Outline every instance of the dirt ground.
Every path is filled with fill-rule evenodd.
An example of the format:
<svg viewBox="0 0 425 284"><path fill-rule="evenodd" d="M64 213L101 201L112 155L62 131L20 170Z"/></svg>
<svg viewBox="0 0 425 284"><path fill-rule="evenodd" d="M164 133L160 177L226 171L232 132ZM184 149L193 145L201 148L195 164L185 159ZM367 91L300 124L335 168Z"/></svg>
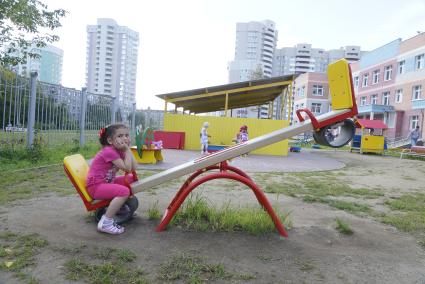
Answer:
<svg viewBox="0 0 425 284"><path fill-rule="evenodd" d="M138 194L140 204L137 217L126 225L126 233L117 237L96 232L94 222L85 211L79 196L59 196L53 194L0 207L0 231L9 231L24 233L37 233L50 243L37 257L36 265L27 270L42 283L84 283L65 279L64 263L74 254L70 253L59 253L54 247L77 247L82 245L104 249L113 248L127 248L136 254L137 258L132 265L141 267L145 272L149 283L164 283L157 277L159 267L175 256L188 254L201 257L209 263L221 263L228 272L250 275L249 279L216 280L220 283L409 283L425 283L425 251L413 236L381 223L368 216L357 216L321 203L305 203L300 199L284 195L267 194L269 200L289 213L293 226L289 231L289 239L281 238L276 231L259 237L242 232L231 233L186 231L174 226L161 233L154 232L158 221L150 221L147 217L148 208L157 202L160 212L164 210L178 189L181 179L156 190ZM400 160L393 157L372 156L330 151L313 154L343 163L350 168L350 174L343 178L352 187L380 188L385 191L385 196L396 196L406 192L425 192L425 161ZM256 201L251 191L243 188L230 189L213 184L205 186L199 191L216 205L229 201L233 204L243 206L255 206ZM336 216L346 221L354 231L354 235L343 235L334 228ZM22 283L11 274L0 271L0 283ZM378 199L370 202L378 211L382 202Z"/></svg>

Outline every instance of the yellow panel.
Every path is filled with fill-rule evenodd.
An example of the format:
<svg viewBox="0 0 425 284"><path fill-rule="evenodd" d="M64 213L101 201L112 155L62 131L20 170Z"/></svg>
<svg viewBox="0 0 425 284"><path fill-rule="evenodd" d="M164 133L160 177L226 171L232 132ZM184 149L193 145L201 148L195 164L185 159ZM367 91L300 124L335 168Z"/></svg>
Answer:
<svg viewBox="0 0 425 284"><path fill-rule="evenodd" d="M364 135L362 136L361 145L361 151L364 152L383 152L384 150L384 136L378 136Z"/></svg>
<svg viewBox="0 0 425 284"><path fill-rule="evenodd" d="M328 78L333 110L348 109L353 107L352 94L351 81L348 62L345 59L341 59L332 64L328 65Z"/></svg>
<svg viewBox="0 0 425 284"><path fill-rule="evenodd" d="M86 178L89 170L89 166L84 158L81 154L73 154L75 155L68 156L64 158L64 164L70 174L87 200L87 201L91 202L93 200L86 190Z"/></svg>
<svg viewBox="0 0 425 284"><path fill-rule="evenodd" d="M236 137L241 125L247 125L250 139L263 135L288 126L287 120L271 120L265 119L243 118L218 117L206 116L183 115L169 114L164 114L164 131L170 131L185 132L185 149L190 150L200 150L200 131L204 122L209 122L208 134L211 135L210 142L211 145L232 145L232 140ZM254 154L276 155L285 156L288 154L288 142L285 140L253 151Z"/></svg>
<svg viewBox="0 0 425 284"><path fill-rule="evenodd" d="M137 151L137 147L134 146L130 148L137 163L146 164L156 164L157 160L157 157L161 157L161 162L162 160L161 150L152 150L144 149L142 155L142 157L139 156ZM156 152L159 152L159 154L156 154Z"/></svg>

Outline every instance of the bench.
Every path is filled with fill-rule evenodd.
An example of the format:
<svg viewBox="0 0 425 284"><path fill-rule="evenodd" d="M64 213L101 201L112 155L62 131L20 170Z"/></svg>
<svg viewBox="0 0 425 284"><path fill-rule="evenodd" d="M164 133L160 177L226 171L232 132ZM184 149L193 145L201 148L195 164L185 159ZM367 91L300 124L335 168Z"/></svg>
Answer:
<svg viewBox="0 0 425 284"><path fill-rule="evenodd" d="M131 149L132 152L134 157L138 163L145 164L155 164L159 161L163 161L163 157L161 151L161 149L153 148L149 148L151 149L144 148L142 151L142 157L140 157L137 150L137 146L132 146Z"/></svg>
<svg viewBox="0 0 425 284"><path fill-rule="evenodd" d="M409 149L403 149L400 155L400 159L401 159L406 155L410 156L425 157L425 146L413 146Z"/></svg>

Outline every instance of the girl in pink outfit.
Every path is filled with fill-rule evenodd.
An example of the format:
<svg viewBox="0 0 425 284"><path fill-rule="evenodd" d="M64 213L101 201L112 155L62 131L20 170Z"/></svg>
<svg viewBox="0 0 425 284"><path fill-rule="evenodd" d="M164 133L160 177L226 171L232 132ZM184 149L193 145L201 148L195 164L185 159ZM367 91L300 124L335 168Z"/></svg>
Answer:
<svg viewBox="0 0 425 284"><path fill-rule="evenodd" d="M101 129L99 133L99 138L102 148L96 155L91 164L89 172L87 176L86 185L89 193L93 199L112 199L105 213L101 218L97 227L98 231L113 234L120 234L124 232L124 227L120 226L115 223L113 218L129 197L130 191L124 182L124 176L115 176L119 169L126 172L130 172L136 169L136 162L130 150L130 143L129 128L123 124L113 124ZM127 176L127 180L130 184L135 180L131 174Z"/></svg>

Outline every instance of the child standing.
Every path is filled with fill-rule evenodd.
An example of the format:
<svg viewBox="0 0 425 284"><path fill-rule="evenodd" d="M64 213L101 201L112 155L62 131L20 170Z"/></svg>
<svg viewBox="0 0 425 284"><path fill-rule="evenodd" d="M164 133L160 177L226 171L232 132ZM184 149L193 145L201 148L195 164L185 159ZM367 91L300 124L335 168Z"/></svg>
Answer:
<svg viewBox="0 0 425 284"><path fill-rule="evenodd" d="M204 122L203 126L201 129L200 136L201 150L201 154L208 154L208 138L212 136L208 135L207 130L209 126L209 124L208 122Z"/></svg>
<svg viewBox="0 0 425 284"><path fill-rule="evenodd" d="M125 185L124 176L115 177L118 170L122 170L128 172L135 170L137 165L129 147L130 143L129 128L123 124L113 124L99 130L99 138L102 148L96 155L91 164L89 172L87 176L86 184L88 192L93 199L112 199L105 213L101 218L97 226L98 231L113 234L120 234L124 232L124 227L117 225L113 218L126 201L130 195L130 189ZM126 178L129 183L134 182L134 178L130 173Z"/></svg>

